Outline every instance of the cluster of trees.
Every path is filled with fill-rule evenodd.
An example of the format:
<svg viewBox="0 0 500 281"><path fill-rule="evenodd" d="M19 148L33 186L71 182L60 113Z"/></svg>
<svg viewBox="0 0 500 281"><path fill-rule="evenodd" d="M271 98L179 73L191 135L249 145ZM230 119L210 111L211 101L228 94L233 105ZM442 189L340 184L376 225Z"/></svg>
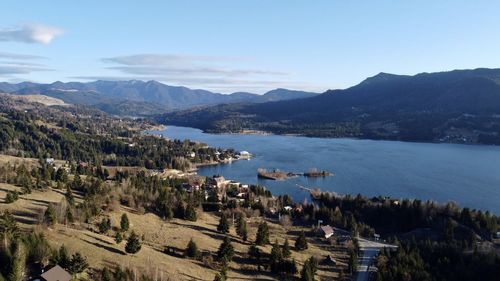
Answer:
<svg viewBox="0 0 500 281"><path fill-rule="evenodd" d="M377 259L376 264L378 271L376 276L376 280L384 281L401 280L415 281L454 280L481 280L490 281L497 280L500 275L500 258L495 252L464 251L463 247L457 243L453 242L433 242L427 240L418 242L414 241L401 244L397 251L393 252L389 251L383 251Z"/></svg>
<svg viewBox="0 0 500 281"><path fill-rule="evenodd" d="M319 204L319 209L311 206L306 207L301 215L313 220L320 219L331 225L347 228L371 236L374 230L383 235L389 236L404 233L419 228L430 228L441 234L441 239L445 239L447 226L451 220L453 225L460 226L461 233L458 232L459 228L455 229L455 239L470 240L477 234L484 239L491 240L500 223L500 218L492 214L488 211L474 210L467 208L460 208L455 204L451 202L444 205L429 201L413 200L405 199L401 201L383 197L366 198L360 195L354 196L347 195L342 197L327 193L323 193L314 201Z"/></svg>
<svg viewBox="0 0 500 281"><path fill-rule="evenodd" d="M60 117L59 119L53 114L49 118L44 115L40 116L30 112L9 109L5 113L5 118L0 119L0 153L11 154L16 156L40 158L51 157L76 162L86 162L98 165L131 166L138 166L155 169L173 168L183 170L191 168L191 163L198 163L218 161L217 149L186 140L182 141L178 140L172 141L152 136L141 135L123 125L117 126L103 127L112 121L101 123L105 119L95 115L95 119L89 118L82 124L82 119ZM56 123L61 127L54 127L47 125L49 121ZM234 156L234 151L220 151L219 153L229 154ZM194 157L188 157L192 152L196 153ZM113 129L117 127L121 129Z"/></svg>
<svg viewBox="0 0 500 281"><path fill-rule="evenodd" d="M75 274L83 272L88 266L87 259L77 252L70 256L65 246L61 246L59 250L55 250L51 248L48 242L42 234L34 232L26 233L22 233L19 228L13 215L6 211L0 214L0 238L2 242L0 244L0 280L25 280L26 276L39 274L40 266L45 267L51 267L57 264L69 271L70 273Z"/></svg>

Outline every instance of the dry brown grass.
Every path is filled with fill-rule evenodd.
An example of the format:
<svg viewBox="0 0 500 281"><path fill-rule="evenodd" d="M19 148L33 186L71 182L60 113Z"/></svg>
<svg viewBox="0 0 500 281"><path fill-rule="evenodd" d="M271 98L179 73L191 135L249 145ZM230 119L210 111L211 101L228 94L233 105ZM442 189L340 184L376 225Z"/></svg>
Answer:
<svg viewBox="0 0 500 281"><path fill-rule="evenodd" d="M199 212L199 218L197 222L192 222L176 219L165 221L150 212L142 215L135 210L122 207L109 214L114 228L119 227L120 217L124 212L128 215L130 222L130 229L144 236L145 240L141 251L134 255L124 254L125 241L118 245L115 242L111 231L108 236L93 232L83 225L76 225L69 227L60 224L52 228L43 228L38 225L40 217L49 203L57 203L64 199L64 191L49 189L45 191L34 191L30 194L20 196L19 200L10 204L5 204L4 200L7 190L19 190L21 188L7 184L0 184L0 210L9 209L19 221L22 228L27 229L37 228L42 230L53 246L58 247L63 244L72 252L79 251L88 258L90 266L98 269L104 266L121 266L135 268L139 272L148 273L152 276L156 275L159 281L163 275L163 280L197 280L212 280L217 271L205 266L202 262L169 255L162 252L167 245L180 252L184 249L191 238L195 241L201 251L215 254L224 237L216 231L218 218L215 214ZM230 264L229 280L280 280L281 278L265 273L258 275L254 275L253 266L247 263L246 256L250 243L241 240L236 236L233 226L230 233L236 252L235 260ZM312 256L323 258L329 254L340 261L347 259L346 252L337 248L333 249L320 239L308 238L310 248L302 252L292 251L292 257L297 261L299 271L305 260ZM281 245L287 237L292 248L297 235L302 230L308 230L307 228L292 226L288 231L282 226L276 223L268 222L270 230L270 240L274 243L276 238ZM320 280L330 280L338 275L338 267L320 267L318 274ZM248 218L249 241L254 241L258 224L263 218ZM269 253L271 249L271 244L260 248Z"/></svg>

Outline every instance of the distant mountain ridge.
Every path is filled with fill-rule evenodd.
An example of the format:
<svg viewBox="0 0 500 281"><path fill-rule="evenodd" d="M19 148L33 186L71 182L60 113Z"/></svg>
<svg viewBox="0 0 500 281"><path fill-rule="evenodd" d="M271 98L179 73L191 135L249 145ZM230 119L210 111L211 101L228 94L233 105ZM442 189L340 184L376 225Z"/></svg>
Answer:
<svg viewBox="0 0 500 281"><path fill-rule="evenodd" d="M423 73L412 76L381 73L366 79L357 85L343 90L330 90L322 94L310 98L243 105L224 105L196 110L167 114L158 119L163 123L197 127L211 132L236 131L243 129L254 129L280 133L301 134L310 136L333 137L357 137L362 138L476 143L500 143L500 69L489 69L481 68L470 70L456 70L447 72Z"/></svg>
<svg viewBox="0 0 500 281"><path fill-rule="evenodd" d="M240 92L227 95L179 86L169 86L156 81L142 81L138 80L120 81L97 81L85 83L77 82L70 82L64 83L59 81L49 84L42 84L27 82L13 84L4 82L0 83L0 92L22 95L40 94L60 99L67 103L89 105L97 107L110 113L121 115L149 115L174 110L228 103L250 103L310 97L316 95L316 93L283 89L277 89L262 95Z"/></svg>

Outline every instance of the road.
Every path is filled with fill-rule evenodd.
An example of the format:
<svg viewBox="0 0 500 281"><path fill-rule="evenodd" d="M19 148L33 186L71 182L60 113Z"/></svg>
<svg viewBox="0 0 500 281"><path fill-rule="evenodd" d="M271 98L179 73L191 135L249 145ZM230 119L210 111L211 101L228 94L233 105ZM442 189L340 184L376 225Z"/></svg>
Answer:
<svg viewBox="0 0 500 281"><path fill-rule="evenodd" d="M373 262L375 257L377 256L381 249L386 248L392 248L396 250L397 246L381 243L364 239L365 238L358 238L360 251L360 255L358 258L358 266L356 275L355 280L358 281L369 281L369 269Z"/></svg>

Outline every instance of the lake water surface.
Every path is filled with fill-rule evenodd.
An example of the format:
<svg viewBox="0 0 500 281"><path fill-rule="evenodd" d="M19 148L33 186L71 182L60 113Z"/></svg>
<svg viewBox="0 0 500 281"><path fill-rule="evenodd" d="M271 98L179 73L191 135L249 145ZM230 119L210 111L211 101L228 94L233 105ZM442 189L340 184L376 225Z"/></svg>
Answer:
<svg viewBox="0 0 500 281"><path fill-rule="evenodd" d="M220 174L229 179L233 179L244 183L264 185L275 194L289 193L295 200L301 201L309 197L308 193L298 188L297 184L309 187L318 187L326 191L332 191L342 194L362 194L368 196L384 195L399 198L416 198L424 200L434 200L439 202L456 201L462 206L488 210L500 215L500 147L472 145L437 144L345 139L332 139L269 135L225 135L205 134L200 130L192 128L168 126L167 130L150 132L156 134L160 133L170 139L188 139L203 142L213 147L231 148L248 151L255 156L250 160L242 160L227 164L199 168L198 174L206 176ZM285 181L258 180L256 172L258 168L275 169L293 172L304 172L312 168L334 172L334 176L314 179L301 177L291 178Z"/></svg>

